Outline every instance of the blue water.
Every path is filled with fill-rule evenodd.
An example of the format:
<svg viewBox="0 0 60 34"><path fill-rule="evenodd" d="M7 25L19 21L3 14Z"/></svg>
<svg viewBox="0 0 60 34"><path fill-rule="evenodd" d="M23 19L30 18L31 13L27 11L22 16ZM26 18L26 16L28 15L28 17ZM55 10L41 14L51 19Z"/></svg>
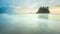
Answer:
<svg viewBox="0 0 60 34"><path fill-rule="evenodd" d="M59 19L60 15L52 14L0 14L0 34L60 34L60 17Z"/></svg>

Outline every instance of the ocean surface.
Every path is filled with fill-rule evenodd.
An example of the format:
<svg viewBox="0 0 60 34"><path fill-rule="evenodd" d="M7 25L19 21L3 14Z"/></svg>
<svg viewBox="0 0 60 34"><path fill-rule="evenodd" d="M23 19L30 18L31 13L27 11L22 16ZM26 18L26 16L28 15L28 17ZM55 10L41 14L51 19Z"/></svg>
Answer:
<svg viewBox="0 0 60 34"><path fill-rule="evenodd" d="M60 15L58 14L0 14L0 34L60 34Z"/></svg>

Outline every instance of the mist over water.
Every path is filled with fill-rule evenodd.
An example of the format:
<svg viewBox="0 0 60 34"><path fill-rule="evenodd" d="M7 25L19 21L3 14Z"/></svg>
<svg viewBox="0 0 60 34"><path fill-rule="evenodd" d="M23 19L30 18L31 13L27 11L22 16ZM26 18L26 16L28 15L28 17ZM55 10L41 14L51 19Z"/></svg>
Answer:
<svg viewBox="0 0 60 34"><path fill-rule="evenodd" d="M52 17L51 16L53 15L49 14L0 14L0 34L60 34L60 19ZM58 15L54 15L52 16L56 16Z"/></svg>

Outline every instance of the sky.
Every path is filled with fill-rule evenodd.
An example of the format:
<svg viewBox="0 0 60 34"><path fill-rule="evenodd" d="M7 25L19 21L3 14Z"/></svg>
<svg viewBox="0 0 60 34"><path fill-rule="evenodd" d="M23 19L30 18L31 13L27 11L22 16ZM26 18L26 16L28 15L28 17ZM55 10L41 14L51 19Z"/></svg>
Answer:
<svg viewBox="0 0 60 34"><path fill-rule="evenodd" d="M32 13L36 12L39 8L39 7L44 6L49 6L60 5L60 0L0 0L0 7L2 7L6 8L6 10L9 14L8 10L9 11L15 13L29 13L27 12L31 13L32 11ZM3 9L0 9L0 13L1 11ZM10 11L10 10L11 10L12 11ZM3 10L3 12L4 12L4 11Z"/></svg>

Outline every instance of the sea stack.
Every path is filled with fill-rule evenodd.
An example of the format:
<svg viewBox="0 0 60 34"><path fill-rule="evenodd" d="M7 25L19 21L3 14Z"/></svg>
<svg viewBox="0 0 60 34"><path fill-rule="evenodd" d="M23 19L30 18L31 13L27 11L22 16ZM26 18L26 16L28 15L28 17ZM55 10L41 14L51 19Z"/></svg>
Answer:
<svg viewBox="0 0 60 34"><path fill-rule="evenodd" d="M49 8L50 7L40 7L37 13L50 13Z"/></svg>

